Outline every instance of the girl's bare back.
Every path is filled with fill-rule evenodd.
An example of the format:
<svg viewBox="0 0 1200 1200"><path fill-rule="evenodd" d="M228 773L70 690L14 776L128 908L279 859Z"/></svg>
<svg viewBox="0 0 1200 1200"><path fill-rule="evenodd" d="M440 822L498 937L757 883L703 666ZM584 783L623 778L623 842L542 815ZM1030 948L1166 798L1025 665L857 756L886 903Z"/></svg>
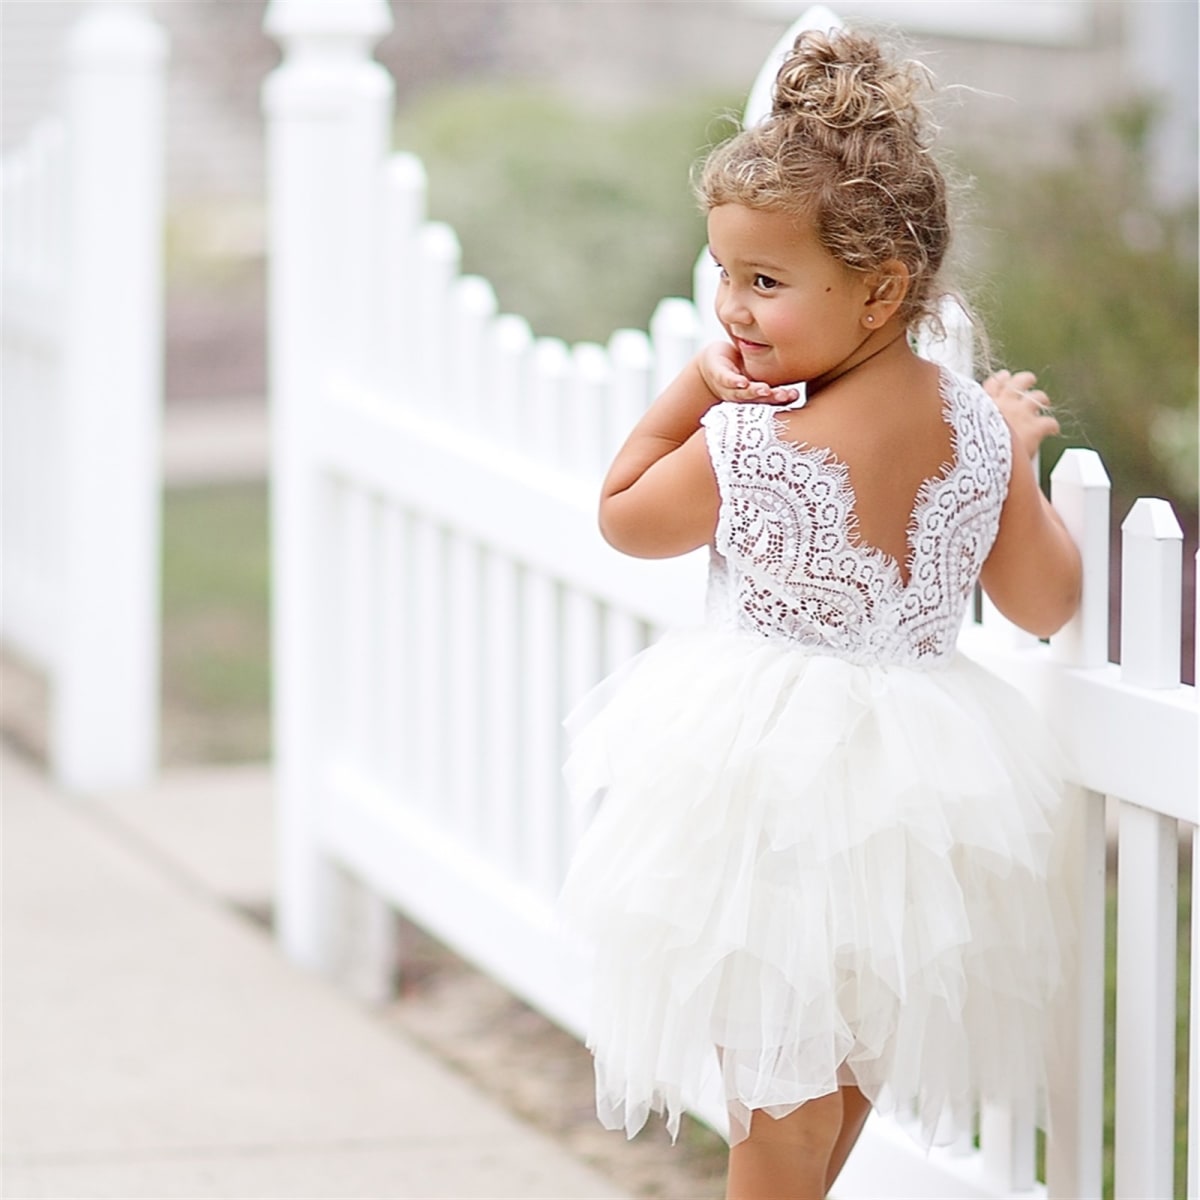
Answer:
<svg viewBox="0 0 1200 1200"><path fill-rule="evenodd" d="M858 544L876 548L895 560L906 582L910 552L908 535L913 511L924 483L943 475L953 462L954 447L939 370L932 364L916 358L894 372L895 379L878 379L868 388L849 378L818 393L805 408L778 413L782 436L798 444L827 448L832 458L846 466L854 496L855 538Z"/></svg>

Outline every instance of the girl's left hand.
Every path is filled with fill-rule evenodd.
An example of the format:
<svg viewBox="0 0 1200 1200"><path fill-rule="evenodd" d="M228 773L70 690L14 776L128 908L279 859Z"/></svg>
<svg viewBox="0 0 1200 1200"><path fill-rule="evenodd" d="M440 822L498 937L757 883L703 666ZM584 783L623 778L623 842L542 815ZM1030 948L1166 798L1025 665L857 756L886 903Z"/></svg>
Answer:
<svg viewBox="0 0 1200 1200"><path fill-rule="evenodd" d="M1057 435L1060 431L1059 421L1050 413L1051 405L1045 391L1033 388L1037 377L1030 371L1020 371L1015 374L1002 369L989 377L983 385L1007 421L1016 439L1031 459L1037 452L1044 437Z"/></svg>
<svg viewBox="0 0 1200 1200"><path fill-rule="evenodd" d="M799 400L799 391L793 387L773 387L767 383L750 380L743 372L741 360L734 346L724 342L713 342L702 348L696 360L702 377L709 390L718 401L785 405Z"/></svg>

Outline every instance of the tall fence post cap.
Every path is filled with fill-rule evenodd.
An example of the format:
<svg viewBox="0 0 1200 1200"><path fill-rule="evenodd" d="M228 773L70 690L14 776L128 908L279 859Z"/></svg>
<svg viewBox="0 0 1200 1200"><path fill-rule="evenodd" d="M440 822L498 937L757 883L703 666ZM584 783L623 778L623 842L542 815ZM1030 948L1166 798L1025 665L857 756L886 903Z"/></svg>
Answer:
<svg viewBox="0 0 1200 1200"><path fill-rule="evenodd" d="M265 14L263 26L266 33L277 40L298 37L329 35L348 35L365 38L378 38L393 30L393 18L388 0L270 0Z"/></svg>
<svg viewBox="0 0 1200 1200"><path fill-rule="evenodd" d="M770 114L775 79L784 60L790 52L796 38L802 32L813 30L829 31L843 28L843 23L837 15L824 5L814 5L807 9L786 31L767 55L751 88L744 111L743 126L750 127Z"/></svg>
<svg viewBox="0 0 1200 1200"><path fill-rule="evenodd" d="M1142 497L1135 501L1121 526L1122 534L1147 538L1159 541L1172 540L1182 541L1183 535L1182 529L1172 507L1165 499Z"/></svg>
<svg viewBox="0 0 1200 1200"><path fill-rule="evenodd" d="M1052 481L1068 484L1074 484L1087 488L1107 488L1112 485L1101 456L1091 448L1070 447L1062 453L1050 474Z"/></svg>
<svg viewBox="0 0 1200 1200"><path fill-rule="evenodd" d="M89 6L69 31L65 45L65 54L68 61L77 65L100 63L107 66L121 66L145 63L153 65L165 61L170 50L166 31L152 16L144 0L126 0L120 3L103 0Z"/></svg>

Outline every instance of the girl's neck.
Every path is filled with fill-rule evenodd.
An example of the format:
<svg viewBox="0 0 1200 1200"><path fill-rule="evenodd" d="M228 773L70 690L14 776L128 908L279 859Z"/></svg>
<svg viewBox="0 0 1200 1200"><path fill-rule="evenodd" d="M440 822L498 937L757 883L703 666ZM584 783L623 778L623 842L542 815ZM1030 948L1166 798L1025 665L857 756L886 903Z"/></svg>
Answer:
<svg viewBox="0 0 1200 1200"><path fill-rule="evenodd" d="M805 393L809 399L835 382L843 379L870 363L875 363L877 367L891 364L892 358L912 354L907 341L907 330L901 326L897 331L882 329L868 336L858 350L831 372L808 382Z"/></svg>

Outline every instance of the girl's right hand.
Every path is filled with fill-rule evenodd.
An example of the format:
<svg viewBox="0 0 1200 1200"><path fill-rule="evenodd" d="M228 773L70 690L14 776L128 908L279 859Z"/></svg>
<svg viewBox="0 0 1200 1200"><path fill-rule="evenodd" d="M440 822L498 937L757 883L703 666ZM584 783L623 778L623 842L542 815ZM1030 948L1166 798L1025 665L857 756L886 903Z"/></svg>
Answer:
<svg viewBox="0 0 1200 1200"><path fill-rule="evenodd" d="M750 380L743 372L743 365L734 346L726 342L711 342L701 350L696 361L705 385L718 401L785 405L799 400L799 391L793 387L773 387L767 383Z"/></svg>
<svg viewBox="0 0 1200 1200"><path fill-rule="evenodd" d="M989 377L982 385L994 401L1009 425L1015 439L1031 459L1035 456L1043 440L1060 432L1059 422L1050 414L1050 402L1045 392L1034 388L1036 377L1030 370L1013 373L1002 369Z"/></svg>

